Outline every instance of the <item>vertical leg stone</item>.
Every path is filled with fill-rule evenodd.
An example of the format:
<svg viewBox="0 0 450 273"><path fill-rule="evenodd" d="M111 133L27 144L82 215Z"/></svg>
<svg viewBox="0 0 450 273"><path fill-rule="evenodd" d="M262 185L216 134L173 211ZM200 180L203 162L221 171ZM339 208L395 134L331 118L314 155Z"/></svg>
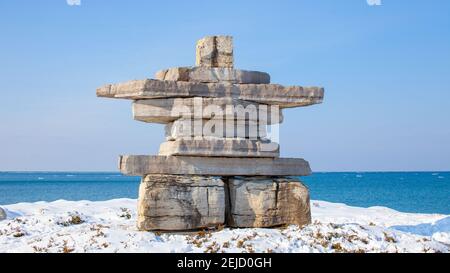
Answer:
<svg viewBox="0 0 450 273"><path fill-rule="evenodd" d="M301 226L311 223L309 190L296 178L282 177L235 177L228 180L227 199L228 206L227 213L227 224L234 227L272 227L290 224L295 224Z"/></svg>
<svg viewBox="0 0 450 273"><path fill-rule="evenodd" d="M175 175L146 175L141 182L139 191L138 210L138 223L137 225L139 230L165 230L169 231L186 230L191 230L215 226L224 224L225 214L225 193L223 180L217 177L207 176Z"/></svg>

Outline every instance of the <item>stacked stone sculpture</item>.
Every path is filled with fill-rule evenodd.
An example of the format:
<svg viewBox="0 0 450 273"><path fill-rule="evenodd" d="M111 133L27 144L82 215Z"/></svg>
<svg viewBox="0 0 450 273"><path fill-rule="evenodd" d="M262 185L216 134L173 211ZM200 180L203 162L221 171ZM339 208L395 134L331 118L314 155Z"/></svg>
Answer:
<svg viewBox="0 0 450 273"><path fill-rule="evenodd" d="M324 88L316 87L286 86L270 83L270 77L267 73L234 69L232 36L208 36L198 41L196 49L196 66L171 68L157 72L154 79L137 80L116 84L109 84L97 89L97 96L133 100L133 118L144 122L165 124L166 142L162 143L158 155L134 155L120 156L119 169L124 175L142 176L139 192L138 207L138 229L143 230L160 230L173 231L192 230L219 226L242 227L273 227L291 224L304 225L311 222L309 192L297 177L309 175L311 171L308 162L302 159L279 158L279 146L274 140L274 130L269 134L267 128L271 128L282 122L282 109L312 105L323 102Z"/></svg>

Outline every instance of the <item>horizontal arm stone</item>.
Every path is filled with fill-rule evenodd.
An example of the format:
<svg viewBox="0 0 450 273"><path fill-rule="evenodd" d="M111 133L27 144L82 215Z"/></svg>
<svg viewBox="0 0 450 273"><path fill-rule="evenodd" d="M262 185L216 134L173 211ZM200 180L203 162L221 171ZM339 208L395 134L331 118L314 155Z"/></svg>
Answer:
<svg viewBox="0 0 450 273"><path fill-rule="evenodd" d="M308 162L303 159L289 158L239 158L211 157L168 156L127 155L129 156L120 156L119 161L119 168L122 173L126 175L139 176L150 174L204 175L223 176L256 176L260 175L269 176L306 176L311 174L311 170Z"/></svg>
<svg viewBox="0 0 450 273"><path fill-rule="evenodd" d="M264 104L271 104L278 105L282 108L305 106L323 102L324 89L320 87L283 86L278 84L240 84L218 83L199 83L187 82L165 81L147 79L145 80L137 80L116 84L110 84L97 89L97 96L102 97L139 100L140 99L169 98L198 97L211 97L215 98L226 97L243 100L251 101Z"/></svg>
<svg viewBox="0 0 450 273"><path fill-rule="evenodd" d="M229 98L206 98L199 97L195 98L176 98L135 100L132 105L133 111L133 116L135 120L152 123L160 123L165 124L181 118L186 118L195 116L204 119L216 118L245 120L262 123L269 125L281 123L283 120L282 110L274 105L268 105L235 99Z"/></svg>

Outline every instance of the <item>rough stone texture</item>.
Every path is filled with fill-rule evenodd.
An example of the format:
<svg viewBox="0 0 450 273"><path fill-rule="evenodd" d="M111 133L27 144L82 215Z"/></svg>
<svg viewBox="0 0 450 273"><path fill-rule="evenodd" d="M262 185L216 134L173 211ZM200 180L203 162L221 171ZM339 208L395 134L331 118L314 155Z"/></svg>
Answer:
<svg viewBox="0 0 450 273"><path fill-rule="evenodd" d="M161 144L158 156L131 155L119 157L119 170L126 175L143 176L139 195L138 228L142 230L165 230L180 231L197 229L225 224L236 227L271 227L289 224L305 225L311 222L308 190L299 180L285 176L303 176L312 174L309 163L303 159L279 158L279 145L267 139L267 126L281 123L283 119L281 108L306 106L321 103L324 95L324 89L320 87L285 86L270 83L270 75L263 72L239 70L233 69L233 42L231 36L210 36L199 40L196 46L196 67L179 67L158 71L155 79L135 80L122 83L106 85L97 89L97 96L133 100L133 118L140 121L166 124L166 142Z"/></svg>
<svg viewBox="0 0 450 273"><path fill-rule="evenodd" d="M279 157L279 145L276 143L265 141L244 140L226 139L219 139L211 140L204 139L200 140L186 140L168 141L160 144L159 155L172 155L193 156L216 157Z"/></svg>
<svg viewBox="0 0 450 273"><path fill-rule="evenodd" d="M196 66L215 67L233 67L233 42L231 36L208 36L201 39L197 42L196 49Z"/></svg>
<svg viewBox="0 0 450 273"><path fill-rule="evenodd" d="M135 155L119 156L119 168L122 173L126 175L139 176L150 174L166 174L189 175L203 175L226 176L306 176L311 174L311 170L308 162L303 159L293 158L240 158L218 157L173 156L157 156Z"/></svg>
<svg viewBox="0 0 450 273"><path fill-rule="evenodd" d="M172 68L158 71L155 75L155 79L160 80L181 81L188 81L190 80L189 73L191 69L192 68L186 67L175 67L177 68Z"/></svg>
<svg viewBox="0 0 450 273"><path fill-rule="evenodd" d="M256 102L263 104L270 104L278 105L282 108L306 106L323 102L324 89L320 87L283 86L278 84L241 84L219 83L202 83L175 81L163 81L147 79L145 80L137 80L116 84L110 84L97 89L97 96L101 97L131 99L137 100L142 99L167 98L188 97L204 97L221 98L225 97Z"/></svg>
<svg viewBox="0 0 450 273"><path fill-rule="evenodd" d="M167 230L169 231L198 229L207 227L211 227L224 224L225 212L225 197L224 184L221 179L216 177L202 176L159 175L158 175L146 175L142 180L139 191L138 210L138 229L143 230Z"/></svg>
<svg viewBox="0 0 450 273"><path fill-rule="evenodd" d="M186 119L182 118L169 123L165 127L165 136L168 141L183 139L189 140L194 138L198 139L211 138L226 138L249 139L256 140L264 138L267 136L267 126L264 124L259 124L255 122L248 122L244 120L239 120L237 121L231 120L227 123L221 119L212 119L208 120L196 119Z"/></svg>
<svg viewBox="0 0 450 273"><path fill-rule="evenodd" d="M189 75L189 81L198 82L210 83L219 82L226 82L242 84L270 84L270 74L263 72L255 71L237 70L229 68L213 68L197 67L190 70Z"/></svg>
<svg viewBox="0 0 450 273"><path fill-rule="evenodd" d="M213 117L218 118L228 119L245 120L262 123L269 125L281 123L283 120L282 110L275 105L268 105L229 98L211 98L197 97L195 98L178 98L156 99L138 100L133 102L133 115L134 119L139 121L165 124L181 118L198 117L205 119Z"/></svg>
<svg viewBox="0 0 450 273"><path fill-rule="evenodd" d="M155 79L169 81L184 81L208 83L212 83L225 82L243 84L270 84L270 75L264 72L240 70L229 68L217 67L177 67L158 71L155 75Z"/></svg>
<svg viewBox="0 0 450 273"><path fill-rule="evenodd" d="M290 224L295 224L301 226L311 223L310 202L308 189L297 179L293 178L251 177L237 177L228 179L228 195L229 208L227 212L227 224L234 227L272 227Z"/></svg>
<svg viewBox="0 0 450 273"><path fill-rule="evenodd" d="M6 211L2 208L0 206L0 221L6 219L7 215L6 216Z"/></svg>

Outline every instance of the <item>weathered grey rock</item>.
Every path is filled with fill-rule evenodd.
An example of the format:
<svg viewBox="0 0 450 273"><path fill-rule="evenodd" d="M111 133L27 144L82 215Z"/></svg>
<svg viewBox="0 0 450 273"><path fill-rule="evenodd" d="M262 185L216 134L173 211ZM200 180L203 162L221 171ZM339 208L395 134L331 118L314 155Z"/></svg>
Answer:
<svg viewBox="0 0 450 273"><path fill-rule="evenodd" d="M0 206L0 221L6 219L7 217L6 211L2 208Z"/></svg>
<svg viewBox="0 0 450 273"><path fill-rule="evenodd" d="M163 81L148 79L141 80L130 81L123 83L106 85L97 89L97 96L102 97L128 99L132 99L136 100L143 99L168 98L199 97L204 97L221 98L225 97L255 102L263 104L278 105L282 108L305 106L323 102L324 89L320 87L283 86L278 84L241 84L219 83L202 83L175 81Z"/></svg>
<svg viewBox="0 0 450 273"><path fill-rule="evenodd" d="M220 138L218 139L227 138L247 139L258 140L267 137L267 126L264 124L259 124L255 122L242 120L230 120L226 122L222 119L212 119L208 120L196 119L186 119L182 118L169 123L165 127L165 136L168 141L183 139L189 140L194 138L198 139L209 138Z"/></svg>
<svg viewBox="0 0 450 273"><path fill-rule="evenodd" d="M177 68L173 68L157 71L155 75L155 79L159 80L172 81L190 81L189 73L191 69L190 67L175 67Z"/></svg>
<svg viewBox="0 0 450 273"><path fill-rule="evenodd" d="M138 229L143 230L157 230L178 231L198 229L226 224L236 227L271 227L289 224L305 225L311 222L308 189L298 180L286 176L303 176L311 174L309 163L303 159L279 158L279 145L266 139L266 125L278 124L282 122L281 108L306 106L321 103L324 95L324 89L320 87L285 86L270 83L270 77L267 73L233 69L233 53L232 36L211 36L199 40L196 47L196 67L179 67L156 72L156 80L148 79L106 85L97 89L97 96L133 100L133 115L136 120L166 124L166 137L169 141L162 144L158 156L133 155L119 156L119 170L126 175L143 176L139 191L138 214ZM229 106L257 108L259 114L253 115L244 109L244 115L236 115L235 111L229 111ZM202 100L201 107L196 103ZM260 107L277 106L273 108Z"/></svg>
<svg viewBox="0 0 450 273"><path fill-rule="evenodd" d="M196 66L215 67L233 67L233 44L231 36L207 36L197 41L196 50Z"/></svg>
<svg viewBox="0 0 450 273"><path fill-rule="evenodd" d="M231 68L217 67L177 67L158 71L155 76L155 79L169 81L184 81L208 83L212 83L225 82L243 84L270 84L270 75L264 72L240 70Z"/></svg>
<svg viewBox="0 0 450 273"><path fill-rule="evenodd" d="M261 175L266 176L304 176L312 174L308 162L303 159L291 158L240 158L218 157L172 156L156 156L134 155L119 156L119 169L124 175L141 176L151 174L203 175L224 176L257 176Z"/></svg>
<svg viewBox="0 0 450 273"><path fill-rule="evenodd" d="M270 84L270 75L264 72L254 71L238 70L230 68L216 68L194 67L189 72L189 81L198 82L211 83L226 82L242 84Z"/></svg>
<svg viewBox="0 0 450 273"><path fill-rule="evenodd" d="M283 120L282 110L275 105L268 105L235 99L229 98L213 98L197 97L195 98L175 98L138 100L133 102L133 116L135 120L146 122L160 123L165 124L181 118L197 117L205 119L214 118L232 119L239 120L246 120L269 125L281 123Z"/></svg>
<svg viewBox="0 0 450 273"><path fill-rule="evenodd" d="M193 156L216 157L279 157L279 144L267 141L244 140L230 139L216 139L212 140L204 139L200 140L183 140L169 141L165 142L160 145L159 154L167 156L172 155Z"/></svg>
<svg viewBox="0 0 450 273"><path fill-rule="evenodd" d="M146 175L142 180L139 191L138 210L138 230L163 230L172 231L197 229L216 226L224 224L225 210L225 200L224 183L220 178L216 177L202 176L168 175Z"/></svg>
<svg viewBox="0 0 450 273"><path fill-rule="evenodd" d="M228 180L229 208L227 212L227 224L234 227L271 227L291 224L295 224L301 226L311 223L310 202L308 189L297 179L293 178L255 177L235 177Z"/></svg>

